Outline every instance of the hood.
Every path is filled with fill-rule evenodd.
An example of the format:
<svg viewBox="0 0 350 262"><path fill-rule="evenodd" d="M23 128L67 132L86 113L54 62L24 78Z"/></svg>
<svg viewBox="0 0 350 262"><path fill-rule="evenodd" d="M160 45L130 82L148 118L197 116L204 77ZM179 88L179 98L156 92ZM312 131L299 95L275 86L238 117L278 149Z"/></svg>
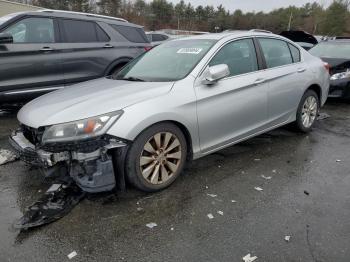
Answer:
<svg viewBox="0 0 350 262"><path fill-rule="evenodd" d="M131 105L169 92L173 86L173 82L136 82L110 79L106 78L102 78L96 80L80 83L67 88L44 95L26 104L18 113L18 120L22 123L33 128L83 119L115 111L120 110Z"/></svg>
<svg viewBox="0 0 350 262"><path fill-rule="evenodd" d="M318 40L312 35L306 32L302 31L284 31L280 33L280 35L293 41L293 42L306 43L314 45L318 44Z"/></svg>
<svg viewBox="0 0 350 262"><path fill-rule="evenodd" d="M330 73L331 75L337 73L343 72L350 68L350 59L334 58L328 58L322 57L321 59L325 62L327 62L330 66Z"/></svg>

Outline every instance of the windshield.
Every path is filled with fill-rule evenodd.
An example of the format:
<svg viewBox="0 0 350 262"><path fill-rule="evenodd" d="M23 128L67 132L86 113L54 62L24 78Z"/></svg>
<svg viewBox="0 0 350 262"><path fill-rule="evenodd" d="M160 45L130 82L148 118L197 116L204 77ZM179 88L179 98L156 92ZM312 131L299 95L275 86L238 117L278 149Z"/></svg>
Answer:
<svg viewBox="0 0 350 262"><path fill-rule="evenodd" d="M350 41L348 42L324 42L317 45L313 48L308 51L313 55L318 56L316 57L331 58L350 59Z"/></svg>
<svg viewBox="0 0 350 262"><path fill-rule="evenodd" d="M19 14L20 13L12 13L14 14L5 15L7 16L0 17L0 26L6 22Z"/></svg>
<svg viewBox="0 0 350 262"><path fill-rule="evenodd" d="M197 39L195 40L179 40L167 42L152 49L132 61L117 74L116 79L121 79L133 81L147 81L151 82L174 81L180 80L187 76L215 43L215 40L209 40Z"/></svg>

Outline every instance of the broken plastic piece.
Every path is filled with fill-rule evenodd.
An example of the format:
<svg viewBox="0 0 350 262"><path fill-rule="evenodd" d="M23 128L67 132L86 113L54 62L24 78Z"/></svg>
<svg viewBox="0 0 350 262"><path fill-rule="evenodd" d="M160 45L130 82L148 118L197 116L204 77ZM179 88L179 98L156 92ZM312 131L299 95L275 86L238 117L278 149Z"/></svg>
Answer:
<svg viewBox="0 0 350 262"><path fill-rule="evenodd" d="M32 205L27 208L23 216L19 220L14 223L14 228L22 229L26 229L43 225L57 220L63 217L71 211L75 205L76 205L84 198L85 194L79 187L73 183L69 185L64 185L56 184L60 187L55 186L56 190L54 191L49 190L37 201Z"/></svg>
<svg viewBox="0 0 350 262"><path fill-rule="evenodd" d="M260 187L254 187L255 190L259 191L263 191L264 190Z"/></svg>
<svg viewBox="0 0 350 262"><path fill-rule="evenodd" d="M207 217L210 219L213 219L215 217L210 213L208 215L207 213Z"/></svg>
<svg viewBox="0 0 350 262"><path fill-rule="evenodd" d="M267 180L269 180L273 177L269 176L261 175L261 177Z"/></svg>
<svg viewBox="0 0 350 262"><path fill-rule="evenodd" d="M289 242L291 237L289 236L285 236L285 238L284 238L286 242Z"/></svg>
<svg viewBox="0 0 350 262"><path fill-rule="evenodd" d="M70 259L75 258L73 257L77 256L77 252L75 251L71 252L70 255L69 253L67 257Z"/></svg>
<svg viewBox="0 0 350 262"><path fill-rule="evenodd" d="M330 115L326 113L319 113L318 118L317 116L317 120L321 120L325 119L330 118Z"/></svg>
<svg viewBox="0 0 350 262"><path fill-rule="evenodd" d="M0 165L1 165L11 162L16 161L18 158L18 156L14 153L11 151L3 149L0 149Z"/></svg>
<svg viewBox="0 0 350 262"><path fill-rule="evenodd" d="M224 215L223 211L217 211L218 214L223 216Z"/></svg>
<svg viewBox="0 0 350 262"><path fill-rule="evenodd" d="M256 260L257 258L257 256L253 256L253 257L249 254L248 254L242 258L244 262L252 262Z"/></svg>
<svg viewBox="0 0 350 262"><path fill-rule="evenodd" d="M343 160L337 159L336 162L341 162Z"/></svg>
<svg viewBox="0 0 350 262"><path fill-rule="evenodd" d="M147 227L152 229L153 228L157 226L157 224L153 222L146 224Z"/></svg>
<svg viewBox="0 0 350 262"><path fill-rule="evenodd" d="M236 203L238 201L234 200L231 200L232 203Z"/></svg>

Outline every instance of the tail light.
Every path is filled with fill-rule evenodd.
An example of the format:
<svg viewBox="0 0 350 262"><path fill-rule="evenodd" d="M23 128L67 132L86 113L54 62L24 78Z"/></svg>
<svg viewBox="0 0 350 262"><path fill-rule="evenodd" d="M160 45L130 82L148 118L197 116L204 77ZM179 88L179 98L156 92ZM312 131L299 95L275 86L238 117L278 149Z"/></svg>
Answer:
<svg viewBox="0 0 350 262"><path fill-rule="evenodd" d="M324 62L324 66L328 73L330 73L330 65L326 62Z"/></svg>
<svg viewBox="0 0 350 262"><path fill-rule="evenodd" d="M146 52L152 49L152 47L150 46L145 46L144 49Z"/></svg>

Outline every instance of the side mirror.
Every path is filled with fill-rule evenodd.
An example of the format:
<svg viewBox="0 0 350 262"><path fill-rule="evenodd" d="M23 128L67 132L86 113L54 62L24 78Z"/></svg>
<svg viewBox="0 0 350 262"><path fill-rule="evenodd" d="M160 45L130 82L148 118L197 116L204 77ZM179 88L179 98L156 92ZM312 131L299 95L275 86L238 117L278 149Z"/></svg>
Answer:
<svg viewBox="0 0 350 262"><path fill-rule="evenodd" d="M230 75L230 71L228 65L224 64L220 64L214 66L208 67L204 73L204 78L203 83L207 85L211 85L224 78L229 76Z"/></svg>
<svg viewBox="0 0 350 262"><path fill-rule="evenodd" d="M13 36L11 34L7 33L0 33L0 44L4 44L13 43Z"/></svg>

